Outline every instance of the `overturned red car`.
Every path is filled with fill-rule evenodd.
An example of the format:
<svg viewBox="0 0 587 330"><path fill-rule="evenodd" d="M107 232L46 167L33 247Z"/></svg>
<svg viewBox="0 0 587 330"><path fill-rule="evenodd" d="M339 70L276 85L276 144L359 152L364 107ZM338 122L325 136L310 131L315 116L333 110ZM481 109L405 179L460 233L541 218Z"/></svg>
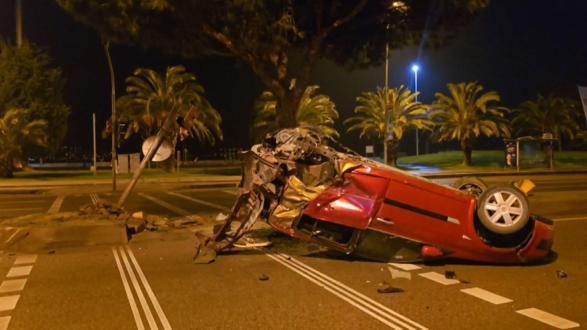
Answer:
<svg viewBox="0 0 587 330"><path fill-rule="evenodd" d="M452 258L492 263L525 263L543 259L550 254L554 234L552 221L529 213L527 195L514 185L486 187L477 180L461 180L457 187L448 187L362 157L311 128L301 127L281 130L267 137L263 143L253 146L244 156L243 175L239 194L231 213L217 229L212 237L200 236L195 260L211 260L210 255L230 248L261 218L275 229L292 237L321 244L331 249L378 261L410 262L444 258Z"/></svg>

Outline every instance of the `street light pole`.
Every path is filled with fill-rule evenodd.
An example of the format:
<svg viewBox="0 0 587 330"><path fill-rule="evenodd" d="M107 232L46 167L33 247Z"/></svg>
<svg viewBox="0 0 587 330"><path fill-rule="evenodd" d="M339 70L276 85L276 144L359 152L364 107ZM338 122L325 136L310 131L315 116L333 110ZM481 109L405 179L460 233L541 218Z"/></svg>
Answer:
<svg viewBox="0 0 587 330"><path fill-rule="evenodd" d="M388 128L388 120L389 122L387 105L386 103L384 111L385 112L384 117L385 118L383 142L384 163L387 165L388 163L388 148L387 144ZM385 77L384 82L386 94L389 86L389 44L390 43L386 42L385 47Z"/></svg>
<svg viewBox="0 0 587 330"><path fill-rule="evenodd" d="M115 85L115 79L113 65L109 49L110 43L109 41L103 41L103 45L106 56L108 66L110 75L111 99L111 127L112 131L111 140L111 156L112 178L112 191L116 191L116 182L117 160L116 142L118 127L116 108Z"/></svg>
<svg viewBox="0 0 587 330"><path fill-rule="evenodd" d="M93 175L95 176L97 173L97 159L96 140L96 116L94 112L92 115L92 120L93 140Z"/></svg>
<svg viewBox="0 0 587 330"><path fill-rule="evenodd" d="M21 0L16 0L16 44L19 49L22 45L23 36L22 31L22 7Z"/></svg>
<svg viewBox="0 0 587 330"><path fill-rule="evenodd" d="M415 65L412 65L412 70L414 73L414 77L415 93L418 93L418 77L419 67L417 64L413 64ZM416 128L416 156L420 155L419 154L419 131L417 127ZM417 103L418 101L418 95L416 95L415 100Z"/></svg>

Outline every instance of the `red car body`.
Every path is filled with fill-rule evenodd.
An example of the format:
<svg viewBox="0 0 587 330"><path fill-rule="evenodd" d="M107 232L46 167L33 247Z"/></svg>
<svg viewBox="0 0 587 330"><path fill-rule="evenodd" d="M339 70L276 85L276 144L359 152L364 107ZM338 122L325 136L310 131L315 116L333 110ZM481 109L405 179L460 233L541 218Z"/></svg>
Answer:
<svg viewBox="0 0 587 330"><path fill-rule="evenodd" d="M477 199L471 195L395 169L373 167L365 165L356 168L344 174L344 180L329 187L309 203L303 212L304 216L323 222L355 229L359 235L366 231L373 231L415 242L420 244L420 255L423 260L450 257L492 263L523 263L543 259L549 254L554 235L552 221L532 215L524 237L519 245L507 247L496 247L481 238L478 226L475 222ZM319 241L335 249L349 253L353 252L359 239L340 242L326 240L300 229L299 222L293 226L296 230L293 236L310 241ZM291 231L286 231L279 227L274 228L291 235Z"/></svg>

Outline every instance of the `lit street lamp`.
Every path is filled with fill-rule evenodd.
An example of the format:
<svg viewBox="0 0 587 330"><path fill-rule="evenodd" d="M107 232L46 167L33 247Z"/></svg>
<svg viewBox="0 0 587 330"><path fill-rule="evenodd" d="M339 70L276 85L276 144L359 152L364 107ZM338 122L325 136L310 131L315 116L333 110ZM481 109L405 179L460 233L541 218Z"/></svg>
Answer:
<svg viewBox="0 0 587 330"><path fill-rule="evenodd" d="M420 68L417 64L413 64L411 68L414 74L414 85L415 93L419 92L418 91L418 73L420 69ZM419 154L419 131L417 127L416 128L416 156L420 155ZM417 103L418 99L418 95L416 95L415 100Z"/></svg>

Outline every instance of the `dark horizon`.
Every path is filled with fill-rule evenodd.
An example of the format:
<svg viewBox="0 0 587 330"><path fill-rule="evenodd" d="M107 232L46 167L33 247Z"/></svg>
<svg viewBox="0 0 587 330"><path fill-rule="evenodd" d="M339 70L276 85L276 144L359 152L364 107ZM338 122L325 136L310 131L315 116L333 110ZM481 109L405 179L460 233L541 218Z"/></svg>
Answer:
<svg viewBox="0 0 587 330"><path fill-rule="evenodd" d="M587 31L587 2L578 0L561 2L493 0L490 6L473 20L449 46L436 50L411 48L392 52L390 60L390 86L405 85L413 89L413 76L410 70L411 63L418 62L421 68L418 79L421 101L430 102L437 91L444 91L447 82L478 81L487 89L499 91L505 105L511 107L537 95L553 93L578 99L576 85L587 85L587 43L581 39L581 31ZM91 113L96 112L100 127L109 116L109 79L103 51L97 34L90 28L76 21L51 0L25 1L23 3L23 26L25 38L49 53L55 65L61 67L66 81L65 100L72 107L67 136L64 144L88 148L91 144ZM263 88L246 65L227 58L209 58L189 60L163 54L158 51L114 44L112 53L117 79L117 94L122 95L124 78L131 74L135 67L143 66L161 70L170 65L182 64L195 74L206 90L206 95L223 116L224 147L249 147L249 124L253 102ZM352 114L355 98L361 93L383 85L383 67L349 72L323 60L315 70L314 82L321 86L320 92L331 96L343 120ZM0 37L14 41L14 0L4 0L6 10L0 13ZM341 119L337 125L344 142L359 150L363 150L364 142L357 142L357 136L344 133ZM404 142L402 151L412 153L410 137ZM109 139L100 142L100 150L109 151Z"/></svg>

